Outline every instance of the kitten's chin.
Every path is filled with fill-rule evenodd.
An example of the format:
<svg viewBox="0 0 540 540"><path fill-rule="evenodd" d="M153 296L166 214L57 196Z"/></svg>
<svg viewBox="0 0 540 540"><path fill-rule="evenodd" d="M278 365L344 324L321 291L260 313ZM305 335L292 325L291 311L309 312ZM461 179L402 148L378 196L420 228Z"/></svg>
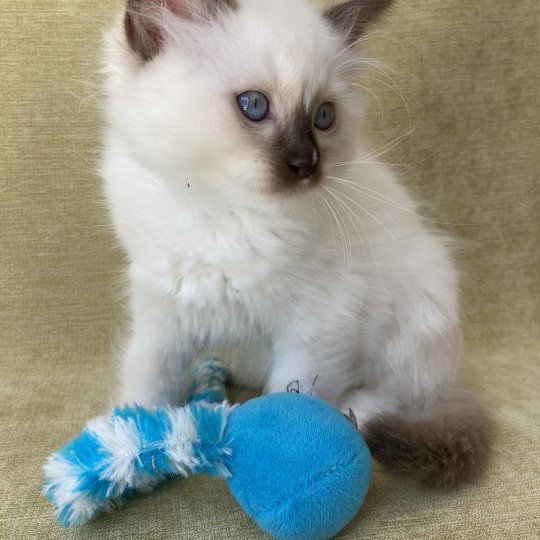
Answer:
<svg viewBox="0 0 540 540"><path fill-rule="evenodd" d="M315 174L310 177L293 181L285 181L280 178L274 179L267 191L271 196L285 198L300 196L310 192L320 184L321 180L320 174Z"/></svg>

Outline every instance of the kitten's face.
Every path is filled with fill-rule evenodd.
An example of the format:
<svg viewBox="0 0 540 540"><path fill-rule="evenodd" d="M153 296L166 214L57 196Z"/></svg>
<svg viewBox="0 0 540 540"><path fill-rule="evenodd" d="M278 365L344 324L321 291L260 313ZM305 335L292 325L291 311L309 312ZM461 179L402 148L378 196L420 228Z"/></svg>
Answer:
<svg viewBox="0 0 540 540"><path fill-rule="evenodd" d="M345 37L324 13L302 0L202 0L188 8L194 0L171 0L168 9L153 13L154 23L148 24L148 15L129 14L125 23L124 55L128 45L130 58L124 58L117 83L110 85L112 121L123 133L133 154L146 166L160 174L179 191L185 190L228 201L253 201L263 198L305 193L321 183L333 163L351 160L354 135L359 126L360 104L353 86L350 67L354 57ZM136 1L136 5L152 3Z"/></svg>

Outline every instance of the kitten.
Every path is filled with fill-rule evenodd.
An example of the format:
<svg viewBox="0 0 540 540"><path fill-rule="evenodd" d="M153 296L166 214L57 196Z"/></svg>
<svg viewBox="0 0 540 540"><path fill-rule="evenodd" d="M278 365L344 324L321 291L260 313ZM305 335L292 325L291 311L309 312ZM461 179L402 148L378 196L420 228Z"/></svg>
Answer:
<svg viewBox="0 0 540 540"><path fill-rule="evenodd" d="M102 172L115 229L129 256L131 336L122 357L120 402L137 402L147 406L184 399L190 383L190 363L202 351L222 347L247 351L231 363L237 383L272 392L284 391L293 380L301 391L312 391L354 416L375 457L399 471L436 485L452 485L472 477L484 464L488 447L487 421L477 403L457 381L455 370L460 342L456 273L442 237L428 229L415 211L416 205L387 169L362 159L356 133L361 122L361 104L353 83L362 61L352 47L372 20L379 17L392 0L353 0L322 10L303 0L128 0L127 11L106 37L106 83L108 126Z"/></svg>

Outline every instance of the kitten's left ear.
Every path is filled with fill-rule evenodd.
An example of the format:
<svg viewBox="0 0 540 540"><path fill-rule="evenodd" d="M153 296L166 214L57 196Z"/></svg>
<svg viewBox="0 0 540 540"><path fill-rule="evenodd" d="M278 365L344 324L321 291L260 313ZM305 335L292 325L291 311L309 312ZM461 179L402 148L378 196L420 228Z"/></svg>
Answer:
<svg viewBox="0 0 540 540"><path fill-rule="evenodd" d="M384 11L393 3L393 0L350 0L328 8L324 13L324 17L340 34L345 35L349 43L354 43L361 35L365 33L367 27L374 21L379 18Z"/></svg>

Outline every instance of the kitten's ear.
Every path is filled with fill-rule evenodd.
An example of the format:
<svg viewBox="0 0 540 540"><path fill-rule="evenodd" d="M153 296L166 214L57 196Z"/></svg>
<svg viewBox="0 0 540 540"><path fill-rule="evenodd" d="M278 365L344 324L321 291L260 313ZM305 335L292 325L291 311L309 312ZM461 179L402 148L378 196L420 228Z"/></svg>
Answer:
<svg viewBox="0 0 540 540"><path fill-rule="evenodd" d="M127 7L124 22L125 30L128 42L132 49L145 60L150 60L162 49L164 42L164 33L160 24L160 19L167 11L180 19L188 21L200 21L209 20L225 10L234 10L238 7L237 0L127 0Z"/></svg>
<svg viewBox="0 0 540 540"><path fill-rule="evenodd" d="M350 0L328 8L324 13L324 17L341 35L345 35L349 43L354 43L361 35L365 33L367 27L374 21L379 18L384 11L393 3L393 0Z"/></svg>

